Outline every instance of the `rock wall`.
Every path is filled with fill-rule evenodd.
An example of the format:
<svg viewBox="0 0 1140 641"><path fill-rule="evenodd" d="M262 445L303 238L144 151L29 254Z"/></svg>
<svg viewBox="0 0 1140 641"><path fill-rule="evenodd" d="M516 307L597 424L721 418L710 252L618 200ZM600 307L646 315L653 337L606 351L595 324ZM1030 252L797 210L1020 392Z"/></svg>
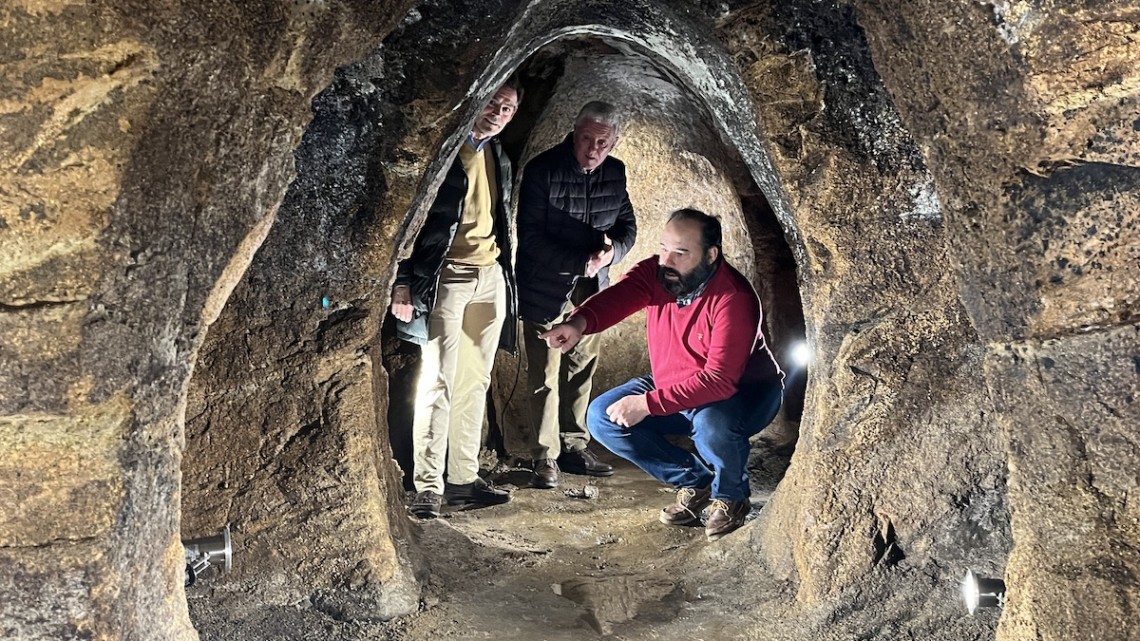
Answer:
<svg viewBox="0 0 1140 641"><path fill-rule="evenodd" d="M339 70L332 84L313 101L314 118L296 154L298 176L287 192L272 231L203 347L200 372L191 385L187 427L185 530L223 520L235 525L234 539L243 551L243 565L210 596L236 616L259 607L307 602L336 617L384 619L416 610L419 597L413 558L404 551L409 537L401 487L387 437L388 383L377 340L385 317L395 256L402 238L411 238L428 202L422 195L440 180L456 143L464 120L470 122L492 82L472 88L503 28L475 5L465 14L428 5L416 9L372 54ZM469 47L472 29L488 38L482 49Z"/></svg>
<svg viewBox="0 0 1140 641"><path fill-rule="evenodd" d="M373 3L348 4L335 13L322 3L174 3L148 8L125 2L29 2L7 3L0 11L3 93L0 102L0 380L0 497L6 506L0 519L0 636L28 639L193 639L181 590L184 563L178 533L183 399L196 348L268 227L292 173L291 154L309 117L308 100L327 82L334 66L372 46L389 22Z"/></svg>
<svg viewBox="0 0 1140 641"><path fill-rule="evenodd" d="M857 2L882 78L929 161L945 209L953 272L964 307L985 344L983 370L995 402L994 420L1008 457L1013 548L1006 571L1009 599L998 639L1136 639L1137 629L1130 621L1140 599L1140 513L1129 497L1137 492L1137 440L1140 337L1137 327L1140 242L1138 147L1140 73L1136 66L1140 17L1131 3L919 3L900 6Z"/></svg>
<svg viewBox="0 0 1140 641"><path fill-rule="evenodd" d="M999 572L1010 542L1006 501L1003 444L990 418L994 412L981 371L984 349L958 297L957 284L944 267L949 261L941 202L924 159L877 75L863 34L850 7L817 3L809 5L751 5L722 18L718 33L738 64L769 140L773 162L803 241L800 274L809 337L815 353L799 442L790 470L739 555L761 550L776 575L793 582L801 607L811 610L818 626L860 636L890 620L924 638L960 638L987 623L957 618L957 583L969 563L982 572ZM872 615L859 605L880 602Z"/></svg>
<svg viewBox="0 0 1140 641"><path fill-rule="evenodd" d="M1137 15L1129 3L941 2L525 2L447 3L435 0L416 4L224 3L148 6L21 1L2 8L0 146L0 499L14 508L0 515L0 631L22 638L194 639L184 606L179 535L182 472L185 476L185 535L211 534L223 520L234 523L240 570L216 594L235 612L304 598L335 616L382 618L414 608L416 594L384 424L388 386L377 346L395 259L410 248L427 202L483 97L534 52L559 37L598 37L643 57L704 105L709 130L764 194L796 259L809 337L815 349L799 445L787 477L757 522L740 535L697 550L683 581L735 586L743 631L769 606L783 608L800 635L821 638L977 638L997 627L997 612L962 618L956 592L964 568L1007 578L1010 598L998 639L1129 639L1138 597L1137 412L1140 340L1137 330ZM186 390L200 344L199 374Z"/></svg>

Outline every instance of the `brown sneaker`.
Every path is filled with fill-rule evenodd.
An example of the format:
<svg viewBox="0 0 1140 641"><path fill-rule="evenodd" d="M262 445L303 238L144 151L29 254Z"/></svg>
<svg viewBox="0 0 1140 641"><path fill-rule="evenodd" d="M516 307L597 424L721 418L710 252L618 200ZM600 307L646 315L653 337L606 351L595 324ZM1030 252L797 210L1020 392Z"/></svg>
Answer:
<svg viewBox="0 0 1140 641"><path fill-rule="evenodd" d="M727 501L720 499L713 499L711 505L705 531L708 541L714 541L739 528L744 524L746 516L750 513L752 506L748 500L738 501Z"/></svg>
<svg viewBox="0 0 1140 641"><path fill-rule="evenodd" d="M711 488L680 488L677 492L676 500L674 504L662 509L658 519L662 522L671 525L684 525L699 522L701 513L711 499Z"/></svg>
<svg viewBox="0 0 1140 641"><path fill-rule="evenodd" d="M558 487L560 474L559 467L555 459L541 459L533 461L533 473L531 479L531 486L535 488L544 489L552 489Z"/></svg>

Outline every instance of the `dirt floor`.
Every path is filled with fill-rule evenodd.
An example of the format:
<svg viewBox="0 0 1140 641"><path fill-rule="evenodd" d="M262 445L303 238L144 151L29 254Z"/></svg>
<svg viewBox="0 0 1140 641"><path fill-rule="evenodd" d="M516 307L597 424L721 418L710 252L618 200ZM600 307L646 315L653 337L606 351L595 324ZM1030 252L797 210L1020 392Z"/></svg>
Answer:
<svg viewBox="0 0 1140 641"><path fill-rule="evenodd" d="M311 640L355 641L453 639L541 640L602 639L674 639L705 640L741 638L742 619L771 618L778 628L776 612L741 612L767 600L755 592L755 581L747 595L722 582L699 583L693 570L725 560L724 548L743 535L736 532L713 544L706 541L702 527L669 527L658 522L658 510L673 501L674 493L626 462L607 457L617 470L610 478L591 478L564 474L562 486L554 491L528 488L529 469L504 467L491 476L497 485L514 489L511 503L489 508L447 511L440 519L416 522L414 544L424 552L422 607L418 613L385 623L337 620L304 603L291 607L269 607L236 621L212 609L208 592L189 592L191 613L203 641ZM759 445L752 454L753 514L756 518L787 466L789 458ZM750 639L787 638L774 627L759 637L751 624ZM597 488L596 498L579 498L587 483ZM708 575L724 577L723 567Z"/></svg>

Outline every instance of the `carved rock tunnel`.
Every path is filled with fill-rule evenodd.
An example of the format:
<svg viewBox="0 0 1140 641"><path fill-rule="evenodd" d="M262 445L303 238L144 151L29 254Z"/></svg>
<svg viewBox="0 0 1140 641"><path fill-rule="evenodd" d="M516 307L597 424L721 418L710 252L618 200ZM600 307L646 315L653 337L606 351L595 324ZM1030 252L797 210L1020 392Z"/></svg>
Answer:
<svg viewBox="0 0 1140 641"><path fill-rule="evenodd" d="M654 252L666 218L673 209L689 206L716 213L724 222L726 258L753 281L764 302L766 336L789 375L786 406L765 435L779 442L779 455L766 444L767 470L758 452L754 473L761 506L784 470L799 427L807 369L788 360L792 346L804 341L804 324L793 257L780 224L738 153L713 127L705 104L677 78L622 40L578 34L562 37L535 52L516 70L524 89L523 111L502 136L508 154L519 168L533 155L560 141L580 104L605 97L628 115L617 155L627 164L640 235L629 263ZM279 400L265 408L260 385L231 378L234 353L249 359L248 326L237 341L216 329L206 341L189 393L186 448L183 470L183 531L203 530L221 517L232 526L246 566L227 578L224 603L242 601L231 593L257 594L253 601L266 606L307 599L322 580L332 586L356 569L334 570L325 558L313 558L294 566L297 546L306 544L314 523L327 523L332 536L341 536L345 518L367 522L367 516L349 513L380 508L376 504L350 505L361 491L343 487L332 497L321 480L328 468L293 480L304 457L346 457L345 444L328 440L343 419L300 406L278 413ZM378 381L374 391L387 401L387 413L374 419L381 433L387 432L406 488L410 487L410 424L413 411L418 348L395 339L390 316L381 328L381 350L388 386ZM503 473L512 463L528 457L530 442L524 392L518 387L525 358L502 354L496 368L485 445L500 484L520 475ZM648 370L643 319L640 314L604 335L595 394ZM289 194L299 191L310 175L339 170L324 163L329 133L360 125L324 108L318 98L312 127L297 155L299 176ZM367 317L366 304L322 298L321 305L332 310L316 331L316 340ZM577 509L554 515L550 503L569 500L560 492L543 492L547 504L520 508L572 525L577 520L597 518ZM346 386L339 371L320 383L325 395L320 408L338 404ZM353 88L333 87L323 100L363 100ZM227 310L235 324L258 312L240 309L240 297ZM559 543L539 537L517 544L522 549ZM430 201L432 180L424 180L417 198ZM227 609L201 602L212 621ZM510 527L531 531L536 527L524 518ZM206 625L203 634L225 638L235 632L220 633ZM379 463L378 474L391 477L391 464ZM293 215L289 195L280 216ZM269 325L266 340L282 343ZM293 582L278 577L286 572L299 574ZM447 592L460 594L462 586L445 586ZM388 505L402 500L397 492Z"/></svg>
<svg viewBox="0 0 1140 641"><path fill-rule="evenodd" d="M0 633L17 638L194 639L263 637L421 638L495 631L503 638L571 638L591 631L628 638L1131 639L1138 592L1137 462L1138 240L1136 17L1124 6L1030 7L1024 3L623 2L524 2L163 6L148 13L120 3L0 8L5 96L0 116L0 230L6 250L0 256L0 489L0 591ZM550 551L518 539L510 521L472 510L430 529L408 521L388 433L401 374L383 328L394 261L414 236L448 159L483 98L514 69L528 78L534 117L512 143L517 162L557 138L595 75L630 78L617 94L643 115L616 154L640 162L645 211L669 207L660 159L690 159L687 185L706 185L701 198L729 197L740 265L750 265L780 342L800 309L814 351L794 461L758 518L737 535L710 546L636 527L607 511L620 536ZM211 533L225 520L233 524L238 561L234 574L189 593L191 620L184 597L180 537ZM1005 609L963 616L955 595L965 567L1010 583ZM537 530L589 519L582 501L547 519L539 499L519 499ZM603 496L657 509L654 490L629 484ZM504 427L518 424L517 397L498 407ZM570 579L540 585L560 563ZM619 559L597 549L637 550Z"/></svg>
<svg viewBox="0 0 1140 641"><path fill-rule="evenodd" d="M541 151L561 141L579 103L605 96L629 113L630 125L614 155L626 161L631 177L631 198L639 212L641 232L629 264L654 252L665 220L671 210L687 205L721 213L726 231L726 257L750 276L764 299L766 335L789 376L786 405L770 435L784 446L793 446L803 405L806 367L791 364L791 347L804 342L802 312L793 258L773 213L736 153L723 147L700 103L687 96L685 87L667 77L644 56L630 52L628 46L606 44L603 39L563 38L535 52L518 71L526 98L519 116L502 136L506 152L518 168ZM506 460L528 457L525 359L520 355L502 358L496 373L485 447ZM410 489L410 431L419 347L396 340L390 317L384 328L384 364L390 378L388 421L394 456L405 473L405 486ZM639 315L603 337L604 358L596 378L600 392L648 370L643 319Z"/></svg>

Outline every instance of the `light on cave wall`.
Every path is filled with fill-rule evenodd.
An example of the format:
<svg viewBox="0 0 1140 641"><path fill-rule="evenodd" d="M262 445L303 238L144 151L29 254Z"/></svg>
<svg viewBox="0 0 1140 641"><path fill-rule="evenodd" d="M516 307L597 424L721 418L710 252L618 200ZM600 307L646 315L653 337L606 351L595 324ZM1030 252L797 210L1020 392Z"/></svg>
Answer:
<svg viewBox="0 0 1140 641"><path fill-rule="evenodd" d="M999 579L977 577L968 569L962 584L962 596L969 614L973 614L977 608L1004 607L1006 585Z"/></svg>
<svg viewBox="0 0 1140 641"><path fill-rule="evenodd" d="M813 355L811 347L805 342L801 341L792 346L790 351L790 355L792 362L796 367L801 368L805 367L812 361Z"/></svg>
<svg viewBox="0 0 1140 641"><path fill-rule="evenodd" d="M200 575L213 566L219 573L228 573L232 567L232 546L229 526L227 524L223 530L216 535L182 542L185 550L186 564L184 585L188 587L194 584Z"/></svg>

